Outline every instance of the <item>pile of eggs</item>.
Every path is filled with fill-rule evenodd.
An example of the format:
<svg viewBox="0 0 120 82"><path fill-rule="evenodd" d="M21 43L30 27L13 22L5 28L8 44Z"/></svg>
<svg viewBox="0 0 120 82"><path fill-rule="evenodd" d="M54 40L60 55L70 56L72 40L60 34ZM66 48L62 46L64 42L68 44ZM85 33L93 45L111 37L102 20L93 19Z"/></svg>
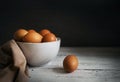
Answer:
<svg viewBox="0 0 120 82"><path fill-rule="evenodd" d="M46 29L43 29L38 32L32 29L28 30L24 29L18 29L14 34L14 38L16 41L25 42L35 43L46 42L50 42L58 40L57 39L54 33L53 34L50 30Z"/></svg>

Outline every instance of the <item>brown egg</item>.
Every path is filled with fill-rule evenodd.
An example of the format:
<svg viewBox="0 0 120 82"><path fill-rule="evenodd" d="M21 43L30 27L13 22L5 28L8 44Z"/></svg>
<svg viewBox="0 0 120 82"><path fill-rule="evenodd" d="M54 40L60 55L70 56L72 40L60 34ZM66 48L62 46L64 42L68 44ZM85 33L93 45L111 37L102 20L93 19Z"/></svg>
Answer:
<svg viewBox="0 0 120 82"><path fill-rule="evenodd" d="M36 32L29 32L23 37L23 41L26 42L37 43L41 42L43 37L38 33Z"/></svg>
<svg viewBox="0 0 120 82"><path fill-rule="evenodd" d="M42 36L44 36L49 33L51 32L47 29L44 29L39 32Z"/></svg>
<svg viewBox="0 0 120 82"><path fill-rule="evenodd" d="M29 32L37 32L35 30L31 29L29 30L27 31Z"/></svg>
<svg viewBox="0 0 120 82"><path fill-rule="evenodd" d="M21 29L17 30L14 34L14 39L18 41L22 41L22 39L28 32L28 31L24 29Z"/></svg>
<svg viewBox="0 0 120 82"><path fill-rule="evenodd" d="M45 42L49 42L56 41L56 37L53 33L50 33L46 34L44 37L43 35L43 40L41 41Z"/></svg>
<svg viewBox="0 0 120 82"><path fill-rule="evenodd" d="M74 55L70 55L66 56L63 62L63 66L65 71L69 73L70 73L76 70L78 66L78 60L76 56Z"/></svg>

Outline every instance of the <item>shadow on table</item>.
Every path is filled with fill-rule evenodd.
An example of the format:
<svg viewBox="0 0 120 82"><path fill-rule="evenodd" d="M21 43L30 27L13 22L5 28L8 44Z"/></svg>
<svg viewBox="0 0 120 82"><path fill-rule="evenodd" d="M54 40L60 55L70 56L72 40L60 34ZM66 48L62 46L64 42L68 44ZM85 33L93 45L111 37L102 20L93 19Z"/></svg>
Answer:
<svg viewBox="0 0 120 82"><path fill-rule="evenodd" d="M58 68L52 68L52 71L58 74L66 74L65 70L61 67L56 67Z"/></svg>

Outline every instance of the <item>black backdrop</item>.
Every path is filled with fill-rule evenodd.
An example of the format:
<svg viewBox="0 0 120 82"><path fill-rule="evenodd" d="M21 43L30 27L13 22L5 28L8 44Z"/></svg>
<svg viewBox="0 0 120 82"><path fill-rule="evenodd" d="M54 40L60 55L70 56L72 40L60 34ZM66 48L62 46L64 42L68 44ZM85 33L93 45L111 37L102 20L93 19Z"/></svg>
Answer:
<svg viewBox="0 0 120 82"><path fill-rule="evenodd" d="M116 0L67 0L63 0L65 1L59 0L19 0L13 1L9 0L5 0L0 2L0 43L1 45L12 38L13 38L13 34L17 29L22 28L30 29L34 29L38 31L44 28L50 29L53 32L62 39L62 46L120 46L120 11L119 7L120 5L118 1Z"/></svg>

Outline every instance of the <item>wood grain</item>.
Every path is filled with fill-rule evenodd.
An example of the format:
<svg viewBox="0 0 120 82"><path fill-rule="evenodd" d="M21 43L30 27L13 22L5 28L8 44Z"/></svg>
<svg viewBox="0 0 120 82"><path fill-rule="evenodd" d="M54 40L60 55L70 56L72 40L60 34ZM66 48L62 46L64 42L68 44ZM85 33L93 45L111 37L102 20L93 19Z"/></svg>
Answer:
<svg viewBox="0 0 120 82"><path fill-rule="evenodd" d="M119 82L120 80L120 48L94 48L96 47L87 48L83 47L85 48L76 47L74 48L66 47L62 47L57 57L49 63L46 65L42 67L31 68L29 69L30 73L30 82ZM66 73L63 69L63 60L67 54L73 54L77 55L77 56L79 60L79 65L77 70L71 73Z"/></svg>

